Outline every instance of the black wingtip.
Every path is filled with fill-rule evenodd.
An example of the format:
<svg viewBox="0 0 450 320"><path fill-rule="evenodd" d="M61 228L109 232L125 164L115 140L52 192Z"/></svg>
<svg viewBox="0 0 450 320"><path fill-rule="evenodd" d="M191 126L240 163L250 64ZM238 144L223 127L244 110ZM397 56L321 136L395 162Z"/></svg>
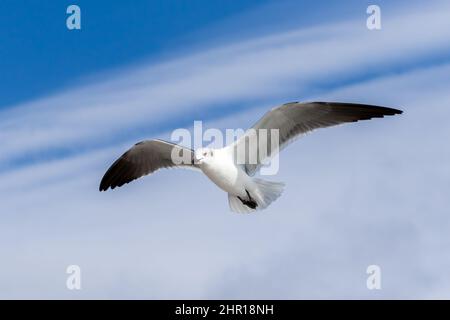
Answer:
<svg viewBox="0 0 450 320"><path fill-rule="evenodd" d="M392 108L386 108L389 112L389 113L385 115L398 115L403 114L403 110Z"/></svg>
<svg viewBox="0 0 450 320"><path fill-rule="evenodd" d="M402 114L403 112L404 111L399 109L387 107L380 106L368 105L366 106L370 108L375 108L380 110L380 111L386 115L393 115Z"/></svg>
<svg viewBox="0 0 450 320"><path fill-rule="evenodd" d="M403 112L402 110L393 108L377 106L371 106L372 108L376 108L380 111L382 115L386 116L390 116L402 114Z"/></svg>
<svg viewBox="0 0 450 320"><path fill-rule="evenodd" d="M113 186L109 184L107 180L108 180L108 172L110 171L107 171L103 177L100 183L99 187L99 191L101 192L106 191L111 187L112 190L113 188Z"/></svg>
<svg viewBox="0 0 450 320"><path fill-rule="evenodd" d="M318 104L325 105L329 105L341 107L360 108L364 108L368 110L366 111L372 111L375 113L373 117L379 117L396 115L404 113L403 112L403 111L399 109L381 106L375 105L364 104L356 103L331 102L325 102L321 101L319 102L312 102Z"/></svg>
<svg viewBox="0 0 450 320"><path fill-rule="evenodd" d="M106 191L107 191L108 187L103 185L102 181L99 187L99 192Z"/></svg>

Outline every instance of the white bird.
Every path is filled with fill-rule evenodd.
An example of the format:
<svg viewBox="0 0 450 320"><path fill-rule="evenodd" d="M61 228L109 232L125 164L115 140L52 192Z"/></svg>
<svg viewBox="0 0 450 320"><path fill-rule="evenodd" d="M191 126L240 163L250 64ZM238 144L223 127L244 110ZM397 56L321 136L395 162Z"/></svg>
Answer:
<svg viewBox="0 0 450 320"><path fill-rule="evenodd" d="M100 184L99 191L105 191L109 188L113 189L162 168L175 167L183 167L199 169L213 182L220 188L228 193L229 206L232 211L243 213L264 209L280 196L284 187L283 183L264 180L253 177L265 162L276 154L291 141L300 136L315 129L338 125L344 123L383 117L402 113L401 110L370 105L330 102L315 102L305 103L294 102L284 104L269 111L249 130L238 140L221 149L201 148L194 151L179 145L161 140L148 140L137 143L112 164L105 174ZM268 148L263 153L260 149L259 143L248 143L252 136L256 138L257 142L263 138L262 131L266 136ZM277 129L279 134L279 148L271 149L271 129ZM173 160L173 154L182 154L188 157L189 161L179 162ZM250 161L249 156L253 153L257 154L256 161Z"/></svg>

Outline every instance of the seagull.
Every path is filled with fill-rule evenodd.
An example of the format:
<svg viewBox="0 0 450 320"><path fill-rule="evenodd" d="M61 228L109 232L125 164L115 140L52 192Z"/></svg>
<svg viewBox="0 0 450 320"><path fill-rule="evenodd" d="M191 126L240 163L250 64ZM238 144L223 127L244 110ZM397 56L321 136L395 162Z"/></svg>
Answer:
<svg viewBox="0 0 450 320"><path fill-rule="evenodd" d="M177 144L157 139L144 141L137 143L116 160L105 173L100 183L99 190L104 191L118 187L163 168L175 167L196 169L202 171L211 181L228 194L228 199L230 210L239 213L249 213L266 208L282 194L284 187L284 183L264 180L254 176L268 160L272 158L281 151L284 147L297 138L316 129L328 127L351 122L401 114L402 110L378 106L362 104L334 102L290 102L274 108L269 111L251 128L246 131L243 136L224 147L219 149L205 148L199 148L195 151ZM260 143L249 143L253 137L258 141L262 139L273 141L278 134L277 143L273 148L271 143L263 153ZM182 155L186 161L175 161L173 155ZM250 161L249 155L254 152L258 155L254 161ZM273 129L277 130L277 134L271 134Z"/></svg>

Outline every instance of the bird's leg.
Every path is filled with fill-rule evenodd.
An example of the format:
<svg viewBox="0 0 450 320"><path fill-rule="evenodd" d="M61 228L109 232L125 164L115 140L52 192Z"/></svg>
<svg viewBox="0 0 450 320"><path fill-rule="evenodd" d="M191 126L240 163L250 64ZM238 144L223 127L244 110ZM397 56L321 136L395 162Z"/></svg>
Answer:
<svg viewBox="0 0 450 320"><path fill-rule="evenodd" d="M238 199L245 205L252 209L254 209L258 206L257 205L256 201L254 201L247 190L245 190L247 194L249 200L242 199L242 198L238 196Z"/></svg>
<svg viewBox="0 0 450 320"><path fill-rule="evenodd" d="M245 189L246 192L249 199L249 201L253 201L254 203L254 201L251 196L247 189Z"/></svg>

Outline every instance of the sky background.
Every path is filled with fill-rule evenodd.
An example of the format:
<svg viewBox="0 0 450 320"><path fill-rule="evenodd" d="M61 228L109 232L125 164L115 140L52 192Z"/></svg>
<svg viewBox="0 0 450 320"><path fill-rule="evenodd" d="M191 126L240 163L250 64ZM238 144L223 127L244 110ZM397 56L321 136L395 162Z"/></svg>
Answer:
<svg viewBox="0 0 450 320"><path fill-rule="evenodd" d="M89 298L158 299L181 298L267 299L338 298L450 298L450 211L450 152L448 147L450 107L450 4L446 1L380 1L382 30L370 31L366 27L368 1L134 1L129 4L102 0L54 1L3 0L0 4L0 217L0 298ZM136 141L153 138L168 139L175 128L192 128L194 120L203 120L205 128L248 128L271 107L287 102L312 100L359 102L394 107L405 110L401 116L319 130L289 146L280 156L280 174L268 179L286 182L285 193L265 211L243 216L229 211L226 194L197 172L186 170L164 170L107 193L98 192L99 181L110 164ZM66 289L66 267L75 264L82 268L82 291ZM72 3L81 6L82 30L66 29L66 7ZM368 290L366 268L374 264L381 267L382 290Z"/></svg>

